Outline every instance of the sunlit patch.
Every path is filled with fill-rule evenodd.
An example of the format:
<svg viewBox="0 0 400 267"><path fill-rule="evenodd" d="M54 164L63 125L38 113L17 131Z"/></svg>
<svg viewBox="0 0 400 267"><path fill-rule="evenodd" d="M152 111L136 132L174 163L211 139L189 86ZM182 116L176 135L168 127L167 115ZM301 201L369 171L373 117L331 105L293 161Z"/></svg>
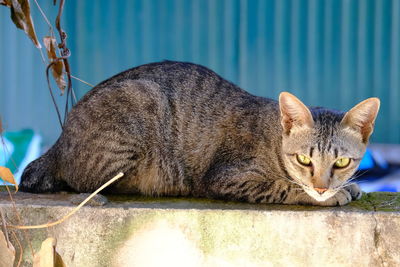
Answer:
<svg viewBox="0 0 400 267"><path fill-rule="evenodd" d="M140 231L132 234L120 249L118 254L115 259L115 266L173 266L188 266L201 266L201 262L203 261L203 256L200 250L196 247L195 243L189 240L182 231L177 228L170 226L167 222L162 221L149 225Z"/></svg>

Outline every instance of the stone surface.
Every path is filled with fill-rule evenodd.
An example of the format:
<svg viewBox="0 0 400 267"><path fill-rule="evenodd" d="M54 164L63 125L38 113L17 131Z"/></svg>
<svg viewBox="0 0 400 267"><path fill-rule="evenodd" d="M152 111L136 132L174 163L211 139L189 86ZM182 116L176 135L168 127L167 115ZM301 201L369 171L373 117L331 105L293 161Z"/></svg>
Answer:
<svg viewBox="0 0 400 267"><path fill-rule="evenodd" d="M68 266L248 266L400 266L400 195L393 193L373 193L364 195L362 199L344 207L327 208L317 207L270 205L255 205L217 201L193 199L127 197L109 197L109 202L103 206L90 206L84 207L62 224L46 229L28 230L33 248L38 251L41 242L50 236L57 237L57 249ZM71 203L75 196L70 194L44 195L17 193L14 197L17 209L26 225L40 224L59 219L75 207ZM7 194L3 191L0 195L0 205L5 211L8 222L18 225L18 219ZM31 251L24 238L24 265L29 267L32 260ZM22 241L22 232L18 230L18 235ZM16 240L12 240L17 250Z"/></svg>

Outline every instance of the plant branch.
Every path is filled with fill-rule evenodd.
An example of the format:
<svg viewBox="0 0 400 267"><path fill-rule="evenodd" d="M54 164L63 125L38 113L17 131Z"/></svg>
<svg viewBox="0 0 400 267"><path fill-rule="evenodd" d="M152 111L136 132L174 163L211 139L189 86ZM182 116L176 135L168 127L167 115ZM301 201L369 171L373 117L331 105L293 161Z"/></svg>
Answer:
<svg viewBox="0 0 400 267"><path fill-rule="evenodd" d="M53 28L47 17L41 8L37 1L38 0L34 0L35 3L41 14L48 25L49 26L49 30L52 36L54 36L54 33Z"/></svg>
<svg viewBox="0 0 400 267"><path fill-rule="evenodd" d="M13 210L14 208L14 214L15 212L18 222L18 223L22 224L22 220L20 215L16 207L16 205L11 193L11 192L8 186L6 184L6 188L12 204ZM25 238L28 243L29 247L31 251L32 257L34 257L34 251L28 231L24 231L26 230L22 231L22 232Z"/></svg>
<svg viewBox="0 0 400 267"><path fill-rule="evenodd" d="M70 67L68 59L69 58L71 53L66 44L67 35L63 29L61 27L61 17L63 12L64 4L65 0L60 0L59 8L57 17L56 18L56 28L59 33L60 38L61 42L59 45L59 47L61 51L61 56L63 59L65 70L67 75L68 81L66 100L64 119L64 124L66 121L68 112L69 104L69 98L71 94L72 88L72 83ZM54 1L55 5L56 1Z"/></svg>
<svg viewBox="0 0 400 267"><path fill-rule="evenodd" d="M115 176L110 180L104 184L94 192L81 203L70 212L62 218L61 219L54 222L50 222L45 224L29 226L25 225L8 225L6 226L10 228L23 229L37 229L46 228L57 225L63 222L67 219L74 214L84 205L92 198L102 190L108 186L115 181L121 178L124 174L121 172Z"/></svg>
<svg viewBox="0 0 400 267"><path fill-rule="evenodd" d="M93 87L95 86L91 84L75 76L71 75L72 78L81 82L91 87Z"/></svg>
<svg viewBox="0 0 400 267"><path fill-rule="evenodd" d="M9 247L9 243L10 243L8 235L7 226L3 211L1 207L0 208L0 212L2 223L2 227L4 235L6 240L7 246L8 249Z"/></svg>
<svg viewBox="0 0 400 267"><path fill-rule="evenodd" d="M21 266L22 259L23 253L23 248L20 241L14 231L12 231L13 236L18 245L19 249L20 249L19 258L17 265L17 267Z"/></svg>
<svg viewBox="0 0 400 267"><path fill-rule="evenodd" d="M49 72L50 68L54 65L56 61L54 61L47 66L46 71L46 76L48 87L53 103L55 107L59 122L62 129L63 129L63 123L61 117L61 115L54 97L51 86L49 78Z"/></svg>

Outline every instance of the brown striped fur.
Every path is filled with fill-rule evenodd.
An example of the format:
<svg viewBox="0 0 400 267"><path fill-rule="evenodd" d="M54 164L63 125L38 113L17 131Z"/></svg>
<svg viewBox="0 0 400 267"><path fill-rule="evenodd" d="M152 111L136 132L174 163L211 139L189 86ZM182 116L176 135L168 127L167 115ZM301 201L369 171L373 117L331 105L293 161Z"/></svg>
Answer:
<svg viewBox="0 0 400 267"><path fill-rule="evenodd" d="M189 196L234 200L257 203L313 204L320 205L342 205L361 195L358 186L345 183L353 174L365 150L366 142L371 132L379 104L379 100L371 99L350 114L318 108L309 109L293 96L287 93L282 94L279 102L265 98L253 96L204 67L194 64L168 61L140 66L117 75L101 83L87 93L71 111L61 136L49 151L26 168L22 177L21 190L32 192L54 192L62 190L71 190L79 192L92 192L120 171L126 175L108 190L113 193L138 193L157 196ZM343 154L355 159L347 171L332 171L332 161ZM309 155L315 163L313 170L303 168L296 163L293 156L299 153ZM329 192L323 198L312 189L318 186L329 186Z"/></svg>

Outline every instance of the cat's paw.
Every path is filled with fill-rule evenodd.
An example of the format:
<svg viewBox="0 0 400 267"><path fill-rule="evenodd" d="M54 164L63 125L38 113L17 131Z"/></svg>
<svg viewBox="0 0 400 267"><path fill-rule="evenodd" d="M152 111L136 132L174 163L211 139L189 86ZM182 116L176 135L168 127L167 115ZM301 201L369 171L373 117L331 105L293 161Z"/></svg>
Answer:
<svg viewBox="0 0 400 267"><path fill-rule="evenodd" d="M347 204L352 201L352 196L348 190L346 189L340 189L335 195L329 199L327 201L329 205L326 206L342 206Z"/></svg>
<svg viewBox="0 0 400 267"><path fill-rule="evenodd" d="M351 184L341 189L334 195L328 199L324 201L319 201L315 199L309 195L304 192L294 195L294 197L289 197L285 200L284 204L310 205L331 207L334 206L342 206L347 204L353 200L360 199L362 192L357 184Z"/></svg>
<svg viewBox="0 0 400 267"><path fill-rule="evenodd" d="M360 188L357 184L351 184L340 190L332 197L324 202L320 203L320 205L325 206L342 206L347 204L353 200L356 200L361 198L362 194L362 192Z"/></svg>
<svg viewBox="0 0 400 267"><path fill-rule="evenodd" d="M348 191L350 194L352 198L352 200L357 200L361 198L362 194L362 192L359 186L360 185L354 184L350 184L350 185L345 187L344 189Z"/></svg>
<svg viewBox="0 0 400 267"><path fill-rule="evenodd" d="M342 206L347 204L352 201L352 196L349 191L345 189L340 189L335 195L324 201L319 201L315 199L307 194L301 194L297 196L295 202L288 202L284 204L294 204L307 205L324 206L328 207L335 206Z"/></svg>

